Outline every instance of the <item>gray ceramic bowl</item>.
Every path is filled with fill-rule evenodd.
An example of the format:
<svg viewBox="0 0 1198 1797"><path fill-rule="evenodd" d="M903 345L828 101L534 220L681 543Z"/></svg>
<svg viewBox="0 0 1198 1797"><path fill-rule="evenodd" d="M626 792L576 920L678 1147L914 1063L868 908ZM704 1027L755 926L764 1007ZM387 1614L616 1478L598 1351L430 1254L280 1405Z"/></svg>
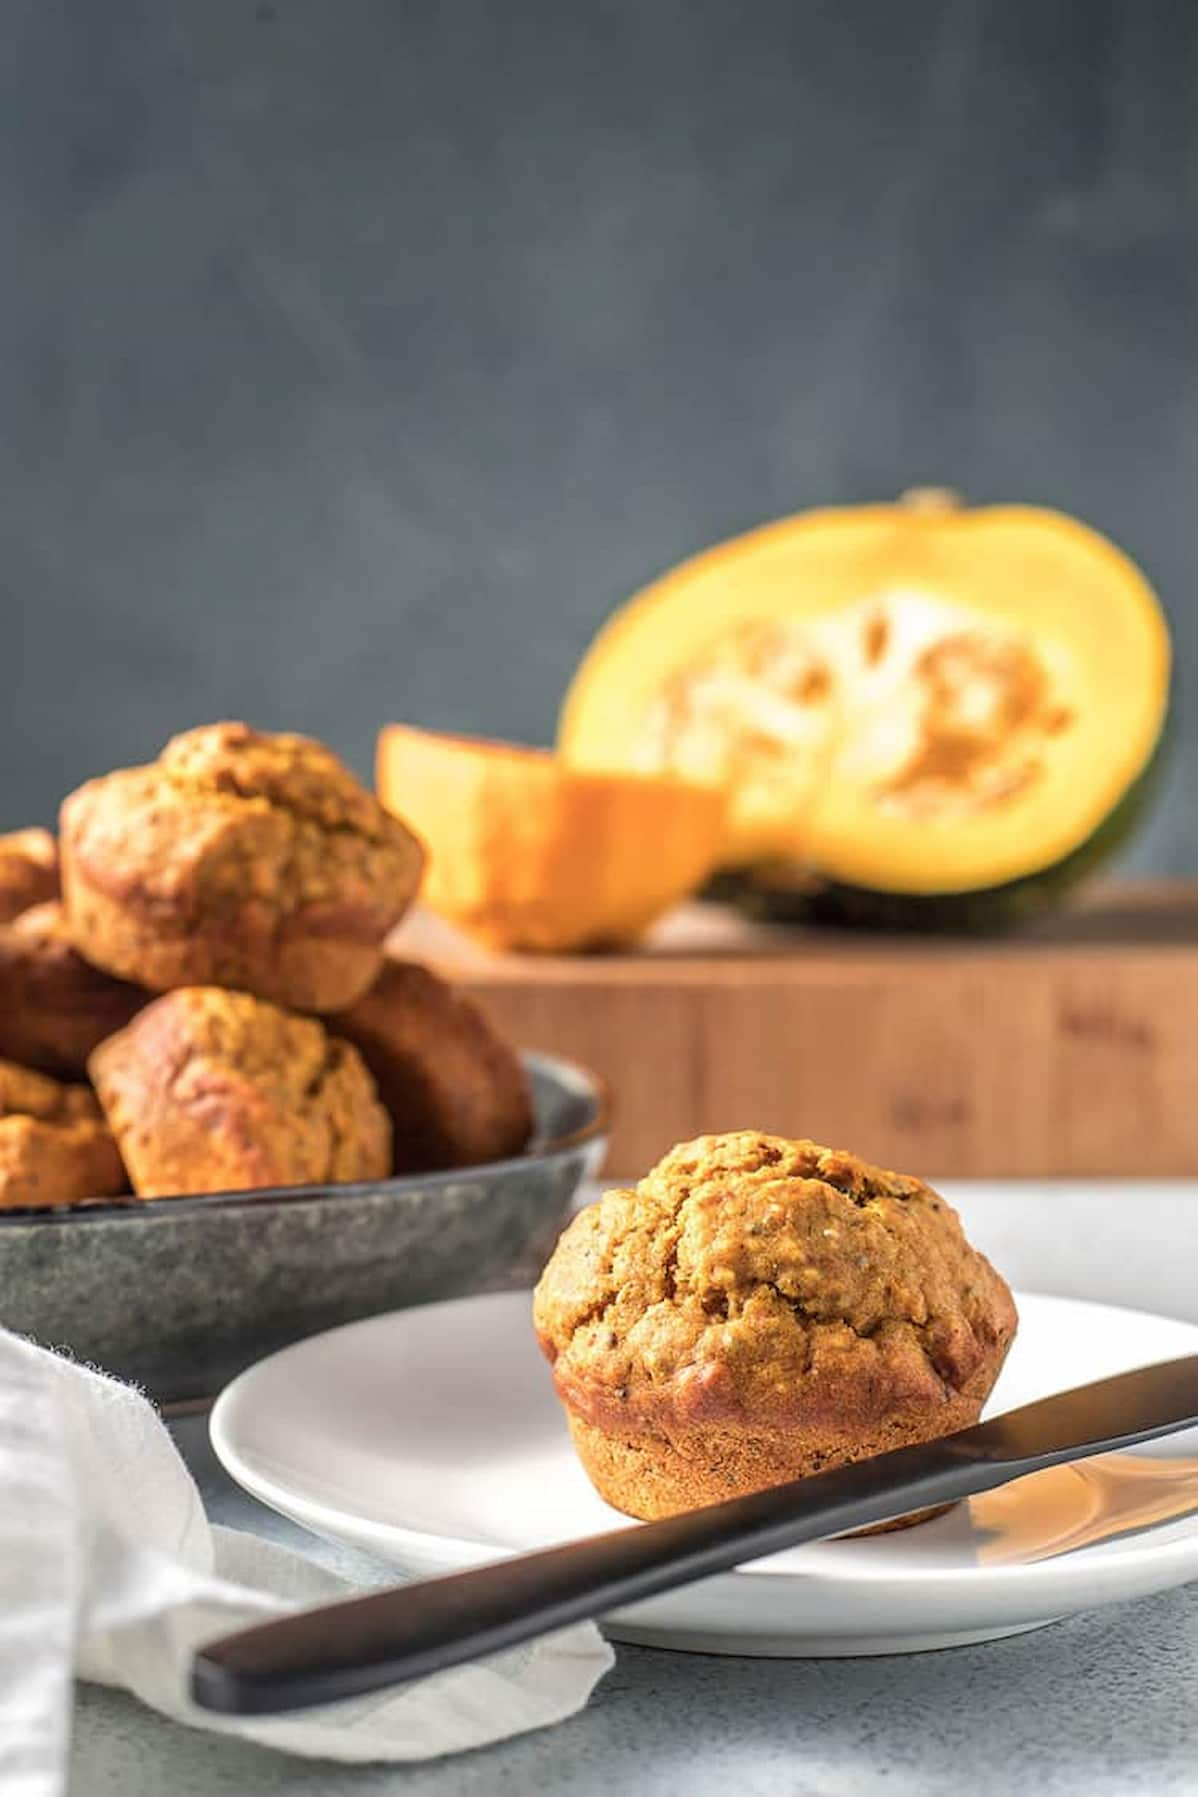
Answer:
<svg viewBox="0 0 1198 1797"><path fill-rule="evenodd" d="M597 1171L606 1143L606 1100L598 1080L569 1062L530 1053L523 1058L533 1084L536 1130L524 1156L483 1166L363 1184L185 1197L147 1202L129 1199L59 1211L0 1214L0 1323L143 1385L160 1403L210 1396L251 1361L307 1334L376 1312L449 1296L531 1284L552 1248L582 1177Z"/></svg>

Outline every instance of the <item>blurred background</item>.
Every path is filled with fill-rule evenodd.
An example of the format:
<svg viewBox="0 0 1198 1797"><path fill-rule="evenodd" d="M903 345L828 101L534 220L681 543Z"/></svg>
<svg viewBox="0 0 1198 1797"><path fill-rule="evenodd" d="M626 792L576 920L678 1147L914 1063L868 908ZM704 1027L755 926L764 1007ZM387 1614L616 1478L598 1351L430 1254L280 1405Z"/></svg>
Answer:
<svg viewBox="0 0 1198 1797"><path fill-rule="evenodd" d="M1198 537L1198 206L1198 10L1180 0L810 0L431 1L359 0L9 0L0 84L0 208L9 242L2 292L0 828L52 819L60 794L94 771L151 757L174 730L222 715L324 736L365 774L379 724L390 718L548 741L568 673L606 613L658 570L712 540L805 505L890 497L911 484L949 484L976 501L1018 499L1066 508L1108 532L1143 565L1169 609L1180 661L1180 723L1170 782L1130 864L1177 872L1198 861L1198 812L1186 790L1197 745L1185 702L1198 659L1190 570Z"/></svg>

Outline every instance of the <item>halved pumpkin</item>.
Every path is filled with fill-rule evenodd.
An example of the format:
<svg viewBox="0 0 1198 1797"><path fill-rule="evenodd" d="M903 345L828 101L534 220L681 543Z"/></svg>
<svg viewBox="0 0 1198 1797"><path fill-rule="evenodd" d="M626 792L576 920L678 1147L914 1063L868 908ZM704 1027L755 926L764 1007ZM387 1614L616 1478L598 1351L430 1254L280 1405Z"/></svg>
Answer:
<svg viewBox="0 0 1198 1797"><path fill-rule="evenodd" d="M1151 762L1167 713L1170 665L1168 628L1153 592L1133 563L1102 535L1059 513L1019 505L968 510L938 492L887 505L821 510L786 519L711 549L664 576L619 610L585 656L566 699L560 726L560 753L575 767L664 773L725 783L730 803L721 860L729 867L770 862L850 893L932 897L993 891L1073 860L1119 810Z"/></svg>
<svg viewBox="0 0 1198 1797"><path fill-rule="evenodd" d="M702 884L715 867L723 835L724 794L716 787L688 782L670 774L596 773L565 768L551 752L393 725L382 730L378 744L377 783L381 803L411 825L429 850L422 899L433 910L493 948L545 951L611 947L632 941L670 906Z"/></svg>

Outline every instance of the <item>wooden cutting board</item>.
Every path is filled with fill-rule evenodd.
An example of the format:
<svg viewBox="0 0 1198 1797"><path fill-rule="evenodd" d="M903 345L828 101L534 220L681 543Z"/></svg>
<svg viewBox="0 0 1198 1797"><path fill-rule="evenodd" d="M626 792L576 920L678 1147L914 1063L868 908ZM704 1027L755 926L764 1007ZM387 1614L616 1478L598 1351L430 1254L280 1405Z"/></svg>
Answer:
<svg viewBox="0 0 1198 1797"><path fill-rule="evenodd" d="M670 916L639 952L599 957L488 956L432 918L416 917L397 933L395 949L427 959L481 1000L518 1044L570 1056L597 1071L611 1087L616 1122L608 1168L621 1176L641 1173L673 1143L704 1132L749 1127L845 1146L886 1165L939 1176L1068 1175L1182 1176L1198 1174L1198 882L1097 886L1077 905L1012 938L979 940L868 935L751 925L719 907L692 904Z"/></svg>

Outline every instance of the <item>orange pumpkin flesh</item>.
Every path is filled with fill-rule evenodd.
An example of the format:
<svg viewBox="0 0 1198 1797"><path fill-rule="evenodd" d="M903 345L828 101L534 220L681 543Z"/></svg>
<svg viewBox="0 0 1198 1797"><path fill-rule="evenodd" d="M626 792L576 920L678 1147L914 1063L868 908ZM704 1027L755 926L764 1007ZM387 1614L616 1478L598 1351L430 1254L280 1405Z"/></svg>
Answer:
<svg viewBox="0 0 1198 1797"><path fill-rule="evenodd" d="M551 752L391 725L379 735L376 783L382 804L409 823L426 844L428 859L422 898L427 906L491 948L547 952L611 947L632 941L669 907L702 884L715 866L723 836L724 797L718 789L669 777L577 771L564 767Z"/></svg>

